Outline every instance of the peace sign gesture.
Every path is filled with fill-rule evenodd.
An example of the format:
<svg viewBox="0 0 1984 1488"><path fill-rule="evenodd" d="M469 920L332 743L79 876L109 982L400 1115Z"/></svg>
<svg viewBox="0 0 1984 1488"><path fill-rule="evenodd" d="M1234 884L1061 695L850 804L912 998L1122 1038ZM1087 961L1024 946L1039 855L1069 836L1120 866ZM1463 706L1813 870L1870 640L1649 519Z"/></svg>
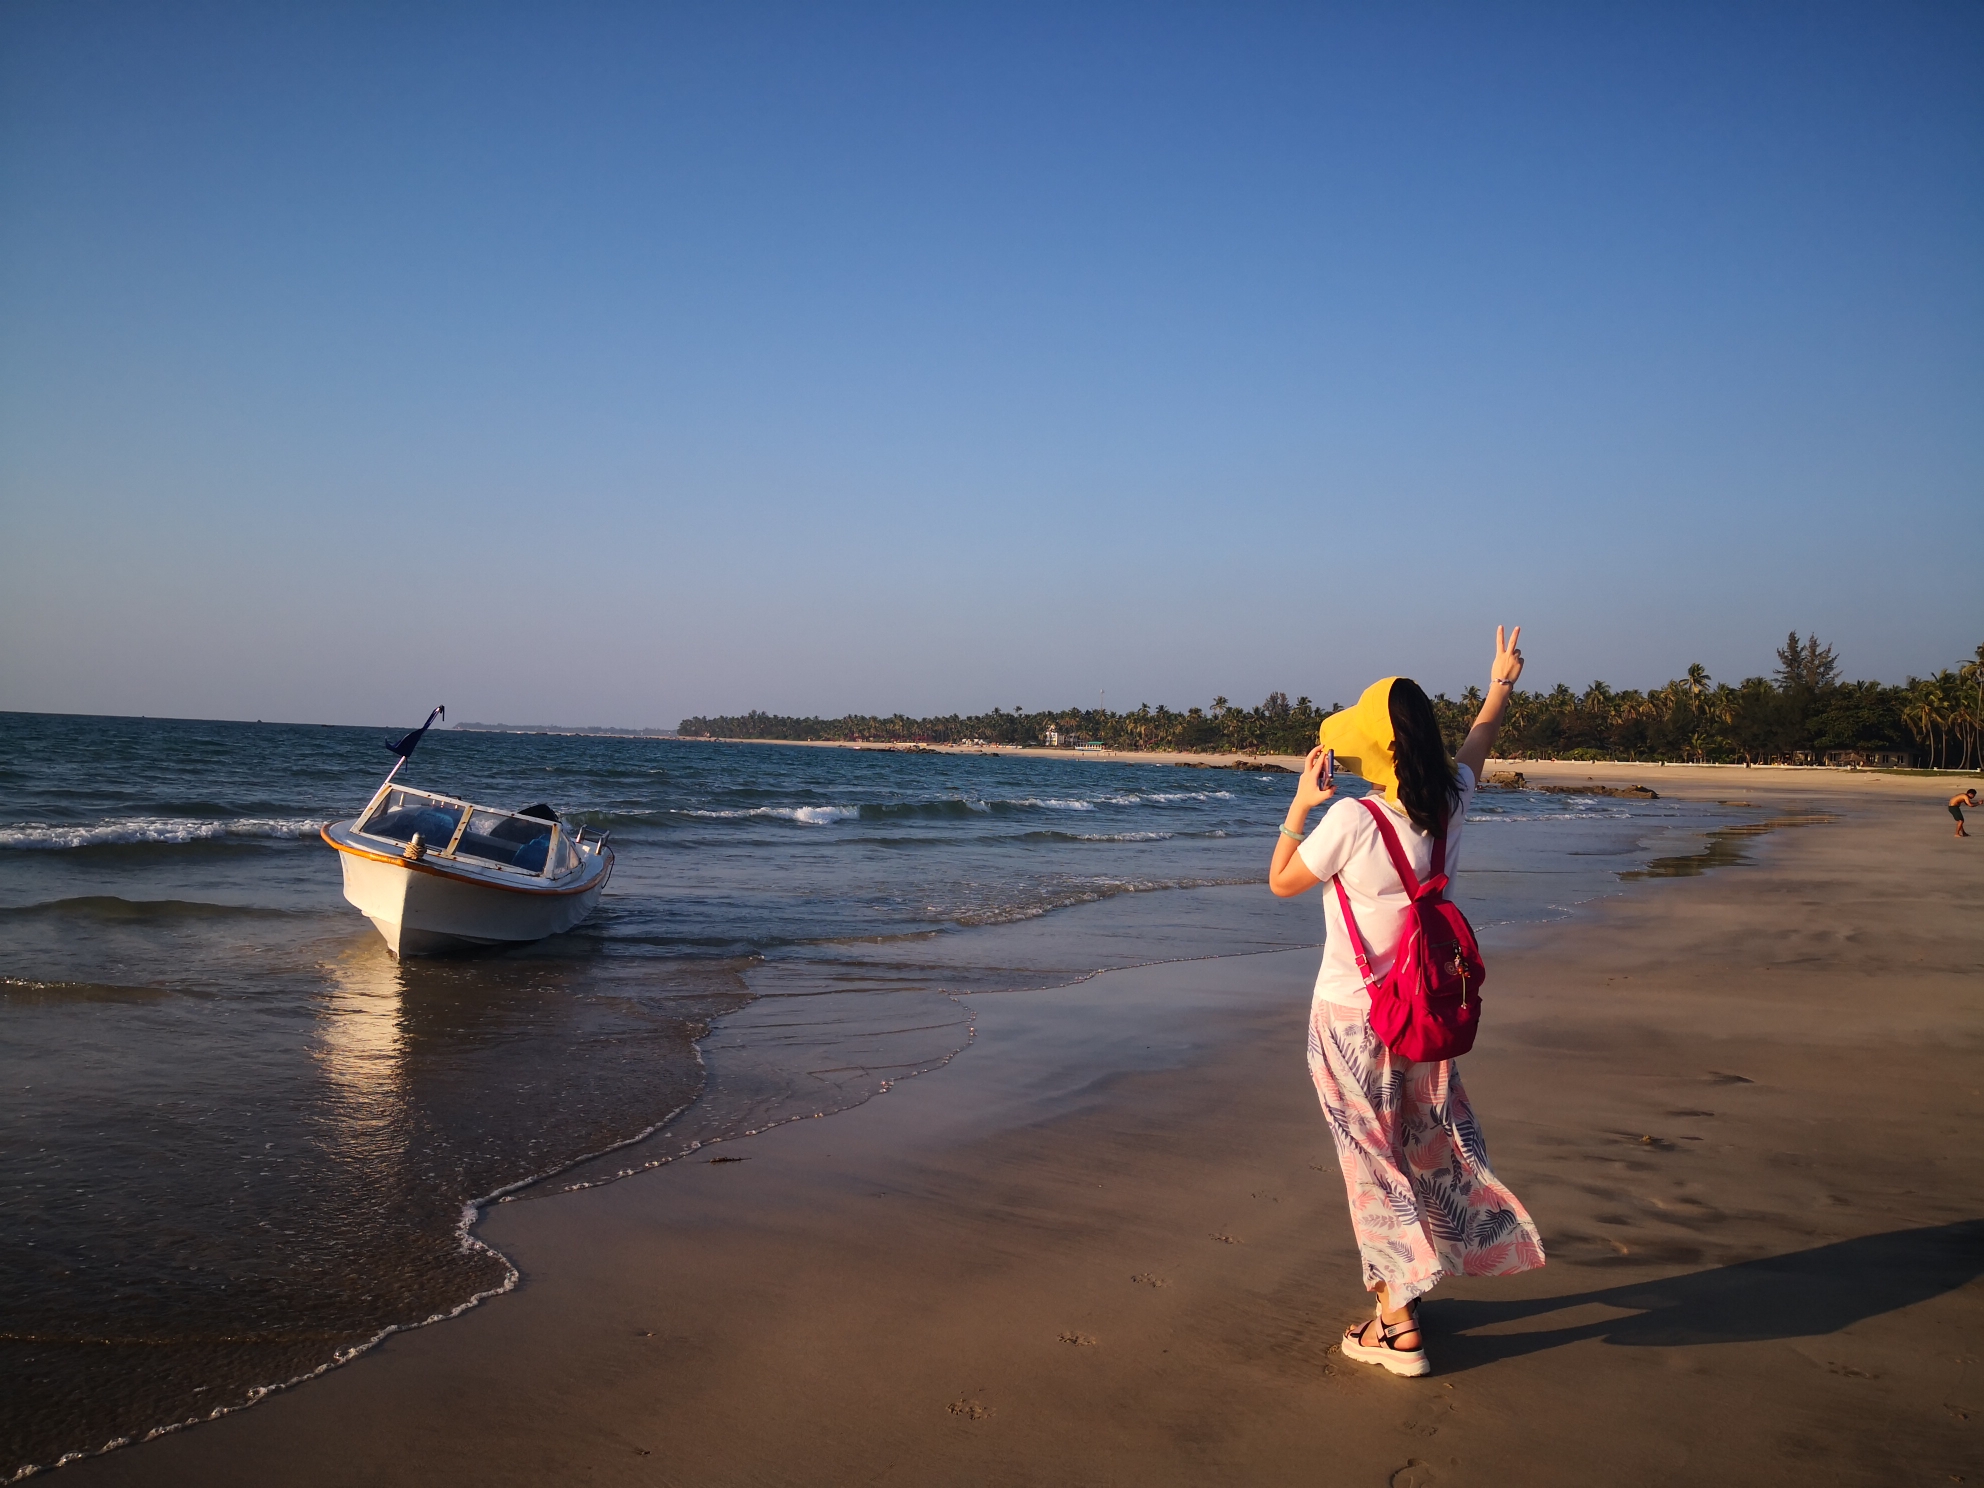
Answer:
<svg viewBox="0 0 1984 1488"><path fill-rule="evenodd" d="M1517 681L1524 669L1524 659L1519 646L1521 627L1508 628L1497 626L1495 657L1491 669L1491 683L1474 724L1456 756L1457 763L1466 766L1478 781L1500 729Z"/></svg>
<svg viewBox="0 0 1984 1488"><path fill-rule="evenodd" d="M1496 654L1491 669L1491 684L1501 684L1512 688L1522 673L1524 661L1519 645L1521 628L1518 624L1504 639L1504 627L1497 626Z"/></svg>

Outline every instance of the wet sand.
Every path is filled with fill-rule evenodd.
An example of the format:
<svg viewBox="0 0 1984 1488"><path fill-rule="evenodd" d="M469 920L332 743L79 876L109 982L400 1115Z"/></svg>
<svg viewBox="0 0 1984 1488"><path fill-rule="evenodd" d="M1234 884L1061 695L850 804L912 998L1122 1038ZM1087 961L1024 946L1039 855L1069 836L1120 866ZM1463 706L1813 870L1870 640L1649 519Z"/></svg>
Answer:
<svg viewBox="0 0 1984 1488"><path fill-rule="evenodd" d="M1591 782L1616 786L1643 785L1662 793L1704 800L1741 795L1752 788L1772 794L1869 793L1900 799L1922 791L1933 796L1939 783L1949 781L1941 800L1979 779L1975 774L1953 771L1916 775L1874 770L1862 771L1834 767L1714 765L1490 759L1488 775L1519 770L1538 786ZM1081 760L1217 769L1271 767L1299 773L1306 757L1259 752L1114 751L1022 745L929 744L820 740L718 739L698 742L930 754L959 754Z"/></svg>
<svg viewBox="0 0 1984 1488"><path fill-rule="evenodd" d="M1975 1482L1984 1471L1984 1017L1984 849L1951 839L1935 782L1758 790L1744 790L1701 790L1830 821L1745 839L1749 862L1637 886L1564 922L1502 935L1492 944L1484 1035L1463 1067L1499 1170L1536 1214L1552 1263L1523 1278L1445 1284L1425 1308L1436 1375L1407 1382L1340 1360L1333 1339L1363 1307L1341 1183L1302 1061L1311 951L1111 972L1070 990L974 997L977 1041L953 1063L840 1116L788 1126L611 1187L498 1207L479 1230L523 1269L522 1289L448 1324L398 1336L355 1364L233 1417L64 1469L60 1481L87 1484L600 1483L1869 1484Z"/></svg>
<svg viewBox="0 0 1984 1488"><path fill-rule="evenodd" d="M1258 752L1193 752L1150 750L1120 750L1048 747L1043 745L911 743L903 742L836 740L718 739L684 741L743 745L855 750L861 752L948 754L1104 761L1114 763L1137 763L1209 768L1241 768L1263 763L1299 769L1302 756L1282 756Z"/></svg>

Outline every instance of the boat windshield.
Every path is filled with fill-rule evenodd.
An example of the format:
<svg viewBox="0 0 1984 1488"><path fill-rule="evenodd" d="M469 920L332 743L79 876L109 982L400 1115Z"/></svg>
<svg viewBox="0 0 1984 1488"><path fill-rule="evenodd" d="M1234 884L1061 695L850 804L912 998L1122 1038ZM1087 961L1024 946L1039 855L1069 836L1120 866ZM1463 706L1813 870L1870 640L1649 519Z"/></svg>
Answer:
<svg viewBox="0 0 1984 1488"><path fill-rule="evenodd" d="M516 869L529 874L560 878L582 867L584 860L566 833L558 830L555 820L472 806L415 790L394 788L355 829L364 834L405 843L418 834L427 850L452 857Z"/></svg>
<svg viewBox="0 0 1984 1488"><path fill-rule="evenodd" d="M396 788L389 792L357 830L366 834L402 842L409 842L417 832L424 846L435 851L444 850L453 838L465 809L461 804L437 799L420 792Z"/></svg>
<svg viewBox="0 0 1984 1488"><path fill-rule="evenodd" d="M551 848L554 824L548 821L477 808L473 812L456 850L456 855L513 867L532 873L543 873Z"/></svg>
<svg viewBox="0 0 1984 1488"><path fill-rule="evenodd" d="M552 854L550 876L556 878L563 877L582 866L582 859L570 838L564 834L560 833Z"/></svg>

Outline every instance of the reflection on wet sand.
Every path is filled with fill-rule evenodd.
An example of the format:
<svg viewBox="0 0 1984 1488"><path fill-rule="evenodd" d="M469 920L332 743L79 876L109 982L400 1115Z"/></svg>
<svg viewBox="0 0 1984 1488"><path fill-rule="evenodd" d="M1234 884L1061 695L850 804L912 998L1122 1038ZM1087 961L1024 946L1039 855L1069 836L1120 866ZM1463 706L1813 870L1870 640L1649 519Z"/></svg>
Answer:
<svg viewBox="0 0 1984 1488"><path fill-rule="evenodd" d="M320 1009L315 1056L332 1089L325 1111L349 1157L360 1160L385 1161L403 1154L406 1130L406 1037L402 1022L402 969L381 947L362 943L349 948L326 966L327 985Z"/></svg>

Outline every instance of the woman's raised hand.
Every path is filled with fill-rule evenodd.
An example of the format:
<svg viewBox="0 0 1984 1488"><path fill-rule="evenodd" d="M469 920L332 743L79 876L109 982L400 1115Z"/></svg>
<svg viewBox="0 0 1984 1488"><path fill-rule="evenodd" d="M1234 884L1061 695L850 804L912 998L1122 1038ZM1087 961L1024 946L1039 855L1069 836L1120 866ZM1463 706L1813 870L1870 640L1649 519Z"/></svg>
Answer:
<svg viewBox="0 0 1984 1488"><path fill-rule="evenodd" d="M1333 783L1323 778L1321 773L1328 751L1319 744L1309 752L1296 790L1294 805L1305 812L1332 798L1334 793Z"/></svg>
<svg viewBox="0 0 1984 1488"><path fill-rule="evenodd" d="M1498 683L1513 687L1522 673L1524 662L1519 646L1521 628L1518 624L1504 639L1504 627L1497 626L1496 654L1491 669L1491 685Z"/></svg>
<svg viewBox="0 0 1984 1488"><path fill-rule="evenodd" d="M1292 801L1277 838L1268 881L1271 889L1278 897L1291 897L1316 886L1319 881L1299 856L1296 849L1306 832L1308 813L1334 795L1332 783L1320 775L1328 752L1320 745L1309 752Z"/></svg>
<svg viewBox="0 0 1984 1488"><path fill-rule="evenodd" d="M1521 626L1505 633L1505 628L1498 625L1495 656L1491 671L1491 683L1472 728L1456 754L1456 762L1465 767L1479 780L1510 704L1515 684L1522 674L1524 662L1519 645Z"/></svg>

